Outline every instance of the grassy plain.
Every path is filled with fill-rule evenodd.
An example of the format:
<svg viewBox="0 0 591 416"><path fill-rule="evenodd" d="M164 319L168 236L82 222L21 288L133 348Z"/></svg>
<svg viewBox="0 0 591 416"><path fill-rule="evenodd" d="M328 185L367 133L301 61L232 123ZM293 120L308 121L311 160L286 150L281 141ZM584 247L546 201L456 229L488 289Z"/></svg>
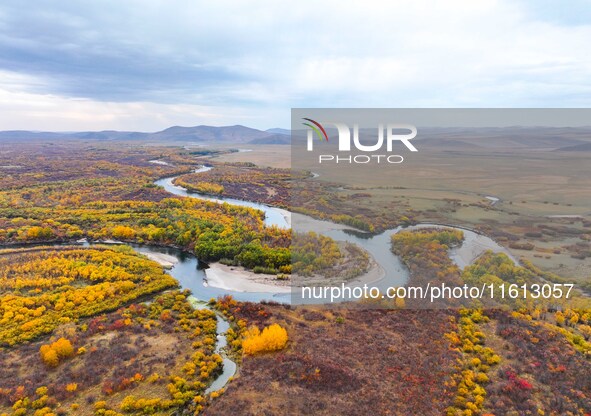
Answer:
<svg viewBox="0 0 591 416"><path fill-rule="evenodd" d="M155 302L143 305L137 297L95 315L57 322L57 327L1 350L0 413L31 415L55 412L66 414L138 414L169 414L172 408L186 409L189 402L206 414L362 414L370 407L377 414L587 414L591 412L590 317L588 309L553 310L551 306L526 305L515 313L493 310L387 310L307 308L231 303L235 354L240 357L241 331L248 325L266 326L276 322L288 329L289 343L283 352L244 357L238 376L220 398L204 397L203 390L218 369L219 357L213 354L214 324L212 313L195 313L188 306L185 293L154 295ZM308 210L331 209L381 229L400 224L402 220L451 223L480 229L542 269L536 275L552 271L564 278L588 282L591 190L585 186L591 173L585 152L558 151L560 140L544 140L544 147L531 150L532 141L480 142L456 135L415 142L420 151L398 167L340 169L298 163L297 167L321 174L299 181L309 192ZM199 158L184 147L91 142L57 144L45 142L5 145L0 148L0 236L5 244L69 240L85 236L136 241L140 238L193 249L198 242L216 241L239 227L238 235L282 240L281 235L260 235L260 218L247 211L228 211L215 205L169 206L168 195L151 184L160 177L188 172L196 163L213 163L222 174L225 160L289 169L290 146L243 146L254 150ZM480 273L462 274L450 264L443 246L415 244L421 255L407 258L414 277L432 275L451 280L481 278ZM39 350L62 337L68 338L77 350L54 367L44 364ZM84 278L50 286L48 296L63 296L89 285ZM50 272L46 279L27 283L32 287L13 289L5 296L35 297L54 276ZM51 299L33 309L26 298L19 314L33 320L55 306ZM517 267L488 270L516 280L526 272ZM1 315L10 334L36 327L12 324L13 315ZM6 287L17 287L13 274L6 274ZM259 252L257 247L247 244L248 254ZM266 179L255 170L248 178ZM67 220L55 222L55 212ZM582 217L548 218L568 214ZM150 163L156 158L170 165ZM500 198L494 205L486 196ZM49 390L37 389L51 382ZM95 375L87 370L100 367ZM86 265L75 263L72 270Z"/></svg>
<svg viewBox="0 0 591 416"><path fill-rule="evenodd" d="M174 411L200 405L193 398L203 395L206 386L220 369L221 357L214 353L217 320L211 310L193 310L187 299L187 293L174 290L179 284L156 263L124 247L95 246L91 248L66 247L40 247L0 250L0 352L0 414L26 415L31 414L116 415L120 411L136 414L169 414ZM160 293L165 289L173 289L166 293ZM194 371L199 365L201 372Z"/></svg>
<svg viewBox="0 0 591 416"><path fill-rule="evenodd" d="M318 173L319 177L294 184L294 189L306 189L305 197L292 201L293 206L303 205L319 212L329 213L334 209L373 224L377 230L399 225L404 216L412 221L444 223L466 226L482 231L511 249L517 257L523 256L545 270L580 281L588 281L591 275L591 201L589 150L571 151L568 146L590 142L587 130L522 129L516 128L503 131L437 131L423 137L419 135L413 142L420 151L415 153L404 152L405 162L399 165L352 165L318 164L316 160L293 155L291 166L296 171L306 170ZM251 146L254 151L223 156L233 161L252 162L265 166L278 166L288 159L291 152L291 146ZM487 196L500 199L494 204Z"/></svg>

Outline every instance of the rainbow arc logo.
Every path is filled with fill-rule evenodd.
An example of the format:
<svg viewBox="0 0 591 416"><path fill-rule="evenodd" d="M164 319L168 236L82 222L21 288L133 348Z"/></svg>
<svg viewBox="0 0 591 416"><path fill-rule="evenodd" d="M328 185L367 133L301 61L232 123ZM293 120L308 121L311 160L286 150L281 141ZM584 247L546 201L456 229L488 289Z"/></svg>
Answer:
<svg viewBox="0 0 591 416"><path fill-rule="evenodd" d="M317 136L321 141L324 140L328 142L329 140L326 131L322 125L316 121L309 118L304 118L302 119L308 122L301 123L304 125L310 128L315 132Z"/></svg>

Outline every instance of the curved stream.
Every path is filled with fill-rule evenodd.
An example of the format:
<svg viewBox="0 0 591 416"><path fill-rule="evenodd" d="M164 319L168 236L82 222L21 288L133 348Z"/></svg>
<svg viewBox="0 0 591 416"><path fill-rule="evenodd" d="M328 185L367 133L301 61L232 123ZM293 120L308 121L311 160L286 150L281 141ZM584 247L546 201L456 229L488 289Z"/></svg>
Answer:
<svg viewBox="0 0 591 416"><path fill-rule="evenodd" d="M318 220L301 214L294 214L282 209L258 203L230 198L214 197L188 191L184 188L174 185L175 176L158 180L154 183L175 195L243 206L258 209L265 212L265 225L290 229L292 217L296 220L297 231L314 231L338 241L345 241L358 245L371 255L379 272L368 278L363 276L348 283L351 286L369 283L381 289L393 286L402 286L408 281L409 275L408 269L404 266L399 257L392 253L390 239L392 235L404 229L411 229L435 226L460 229L464 232L464 241L462 245L450 250L450 258L462 269L468 265L487 249L505 253L517 263L516 259L503 247L490 238L467 229L444 224L421 224L407 228L399 227L387 230L377 235L362 232L349 227L327 221ZM204 270L196 257L174 248L126 243L120 243L128 245L138 252L146 255L155 254L164 254L175 257L176 262L167 272L177 280L183 289L189 289L192 293L191 301L195 308L209 308L206 302L213 298L229 294L239 301L259 302L263 300L272 300L288 304L291 300L291 293L263 293L235 291L208 286ZM230 323L221 315L217 313L217 341L215 352L221 354L223 361L223 370L207 389L206 394L219 390L225 386L231 377L235 375L238 365L227 356L224 350L227 345L226 331L230 328ZM204 166L194 171L196 173L205 172L213 168ZM89 246L96 243L83 243Z"/></svg>
<svg viewBox="0 0 591 416"><path fill-rule="evenodd" d="M398 227L386 230L379 234L370 234L343 225L317 219L263 204L231 198L209 196L190 191L174 184L176 176L159 180L154 183L160 186L170 193L175 195L231 204L259 209L265 213L265 224L288 228L292 226L299 232L313 231L339 241L346 241L361 247L372 256L376 266L372 272L348 282L347 286L353 287L371 283L371 285L385 291L389 287L403 286L409 279L409 271L398 256L391 252L391 236L401 231L435 226L462 230L464 234L464 240L461 246L450 249L449 256L461 270L470 264L486 250L506 253L516 264L517 261L508 250L490 238L471 230L450 225L426 223L408 227ZM289 302L291 294L246 292L215 288L207 286L205 274L201 269L195 276L194 269L192 274L177 277L184 287L191 289L197 298L205 300L224 294L229 294L241 301L258 301L270 299L281 302ZM205 166L193 171L197 173L209 171L213 168ZM342 301L351 300L343 297Z"/></svg>
<svg viewBox="0 0 591 416"><path fill-rule="evenodd" d="M273 225L283 228L290 228L289 212L285 210L254 202L230 198L210 196L190 191L182 187L174 185L174 180L179 176L175 176L154 181L155 185L161 186L167 191L175 195L200 199L220 203L225 203L257 209L265 212L265 224L270 226ZM209 166L204 166L195 170L194 173L200 173L207 172L213 168Z"/></svg>
<svg viewBox="0 0 591 416"><path fill-rule="evenodd" d="M293 214L285 210L259 203L231 198L214 197L190 191L173 183L177 176L159 180L154 183L162 187L171 194L222 203L226 203L258 209L265 213L265 225L286 228L292 227L291 217L297 218L297 231L314 231L339 241L346 241L360 246L372 256L378 271L370 280L361 278L349 283L351 285L370 282L383 291L392 286L402 286L409 280L409 272L398 256L392 253L390 240L392 235L404 229L400 227L387 230L377 235L368 234L327 221L323 221L299 214ZM198 259L193 256L174 249L150 246L132 245L136 250L144 254L155 253L163 253L175 256L179 260L168 272L179 281L182 287L190 289L196 299L203 302L221 295L230 294L238 300L258 302L267 299L290 303L290 294L241 292L215 288L208 286L204 270L200 268ZM462 246L450 249L450 258L462 269L471 263L484 251L489 249L498 252L504 252L517 262L506 249L491 239L468 229L462 229L465 238ZM223 356L223 372L205 392L209 393L223 388L236 371L236 363L229 359L223 350L227 344L225 333L231 324L218 314L218 341L215 350ZM198 173L209 171L213 167L203 166L193 172ZM438 224L420 224L407 229L435 226L442 226ZM447 228L458 228L452 226Z"/></svg>
<svg viewBox="0 0 591 416"><path fill-rule="evenodd" d="M150 257L151 254L164 254L175 258L176 262L173 266L165 271L177 280L182 288L191 290L192 294L188 299L193 307L197 309L210 309L216 313L217 321L217 340L215 352L222 357L222 371L205 391L206 394L222 389L237 372L237 364L227 356L225 349L228 343L225 332L230 328L230 324L226 318L209 307L208 300L224 294L223 290L208 288L203 285L205 275L199 264L197 258L178 249L157 246L153 246L130 243L110 242L110 244L116 244L127 245L139 253ZM84 242L83 246L90 246L103 243L92 243ZM257 296L253 296L253 301L261 301Z"/></svg>

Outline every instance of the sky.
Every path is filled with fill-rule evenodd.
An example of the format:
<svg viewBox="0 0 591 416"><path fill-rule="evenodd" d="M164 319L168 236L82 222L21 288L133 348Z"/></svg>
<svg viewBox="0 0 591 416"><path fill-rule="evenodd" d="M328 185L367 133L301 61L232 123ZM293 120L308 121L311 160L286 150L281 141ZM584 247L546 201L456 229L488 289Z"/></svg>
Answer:
<svg viewBox="0 0 591 416"><path fill-rule="evenodd" d="M343 1L219 0L206 2L197 0L31 0L3 0L0 4L0 130L86 131L111 129L154 132L173 125L245 125L257 128L289 127L291 107L591 107L591 0L549 1L500 0L430 1L410 0L349 2Z"/></svg>

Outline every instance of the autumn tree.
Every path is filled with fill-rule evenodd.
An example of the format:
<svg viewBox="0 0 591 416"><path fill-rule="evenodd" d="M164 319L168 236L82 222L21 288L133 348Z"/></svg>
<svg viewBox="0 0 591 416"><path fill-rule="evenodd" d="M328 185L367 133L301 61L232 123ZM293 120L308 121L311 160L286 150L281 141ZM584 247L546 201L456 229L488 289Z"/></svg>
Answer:
<svg viewBox="0 0 591 416"><path fill-rule="evenodd" d="M73 347L71 343L68 339L64 338L60 338L52 344L46 345L42 345L40 348L40 354L41 358L45 365L52 368L57 366L61 361L66 359L74 355L74 351Z"/></svg>
<svg viewBox="0 0 591 416"><path fill-rule="evenodd" d="M243 343L243 350L245 354L252 355L263 352L268 352L284 349L288 340L288 335L286 330L278 324L273 324L264 328L262 332L255 326L251 327L246 333Z"/></svg>

